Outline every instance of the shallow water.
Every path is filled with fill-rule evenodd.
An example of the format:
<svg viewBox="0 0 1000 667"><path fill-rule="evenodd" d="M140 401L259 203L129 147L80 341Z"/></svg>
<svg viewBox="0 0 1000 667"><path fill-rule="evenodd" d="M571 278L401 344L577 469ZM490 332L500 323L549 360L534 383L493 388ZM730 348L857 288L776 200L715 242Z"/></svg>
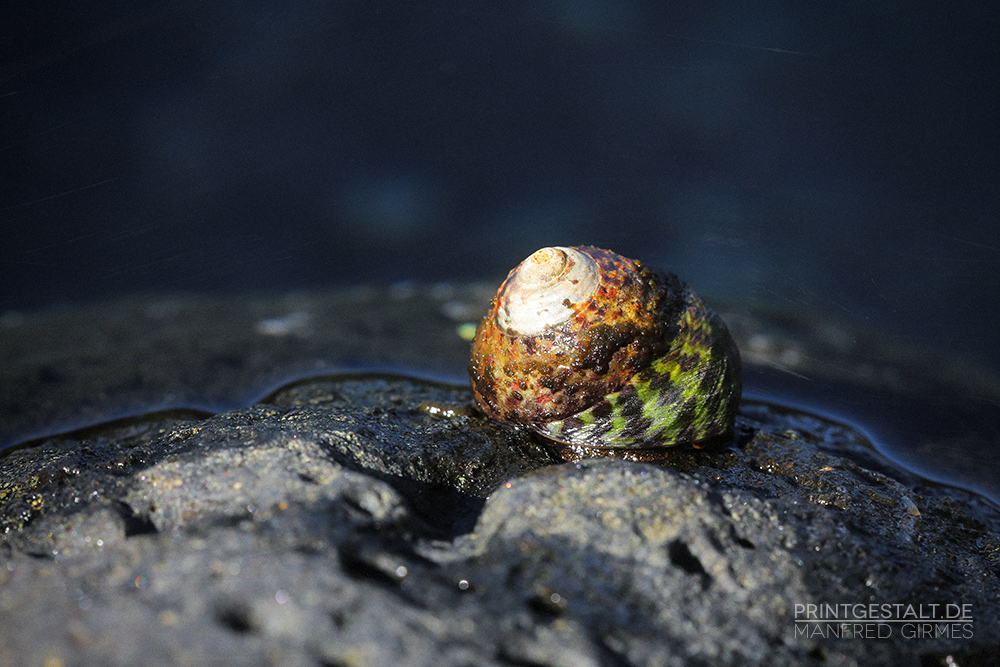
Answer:
<svg viewBox="0 0 1000 667"><path fill-rule="evenodd" d="M902 467L926 479L975 491L1000 504L1000 468L993 454L997 437L995 429L983 433L981 419L985 414L1000 418L1000 412L994 396L970 403L970 398L945 395L902 395L886 389L867 388L859 393L858 387L845 384L820 386L798 378L774 380L771 373L750 372L744 397L792 408L850 425L867 436L876 449Z"/></svg>

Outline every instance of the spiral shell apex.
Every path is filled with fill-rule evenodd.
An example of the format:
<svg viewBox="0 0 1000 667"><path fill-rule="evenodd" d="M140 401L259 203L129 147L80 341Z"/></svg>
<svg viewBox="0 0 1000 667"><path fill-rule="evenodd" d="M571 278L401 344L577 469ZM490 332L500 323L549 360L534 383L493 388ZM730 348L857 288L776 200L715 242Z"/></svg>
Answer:
<svg viewBox="0 0 1000 667"><path fill-rule="evenodd" d="M608 455L642 459L659 458L658 450L680 444L697 444L731 435L741 393L739 353L724 323L674 275L651 270L639 262L592 246L542 248L510 272L477 330L469 368L474 397L483 412L497 421L525 426L549 439L566 459Z"/></svg>

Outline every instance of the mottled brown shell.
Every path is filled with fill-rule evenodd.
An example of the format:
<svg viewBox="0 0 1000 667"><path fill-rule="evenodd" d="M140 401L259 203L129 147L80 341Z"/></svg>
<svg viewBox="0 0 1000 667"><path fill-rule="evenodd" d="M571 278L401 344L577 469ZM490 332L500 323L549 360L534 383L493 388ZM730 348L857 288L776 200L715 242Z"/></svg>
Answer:
<svg viewBox="0 0 1000 667"><path fill-rule="evenodd" d="M477 403L492 419L511 424L541 424L561 420L583 411L626 386L631 378L668 350L684 305L683 287L674 275L651 271L638 262L592 246L573 248L544 248L510 272L478 328L468 371ZM535 308L542 324L536 324L530 311L527 316L511 316L511 311L523 310L530 300L521 296L558 291L559 299L545 298Z"/></svg>
<svg viewBox="0 0 1000 667"><path fill-rule="evenodd" d="M724 322L675 276L646 269L640 262L590 246L545 248L532 255L508 275L476 333L469 369L473 391L479 407L494 420L524 426L548 439L559 454L568 460L611 455L637 460L657 460L666 456L665 449L682 444L701 446L731 438L742 390L740 354Z"/></svg>

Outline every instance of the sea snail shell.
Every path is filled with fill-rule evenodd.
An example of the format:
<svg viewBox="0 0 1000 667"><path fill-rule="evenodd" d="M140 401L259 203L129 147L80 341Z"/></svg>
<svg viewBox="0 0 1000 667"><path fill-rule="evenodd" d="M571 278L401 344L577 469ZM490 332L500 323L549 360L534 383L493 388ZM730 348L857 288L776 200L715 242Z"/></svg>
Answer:
<svg viewBox="0 0 1000 667"><path fill-rule="evenodd" d="M509 273L476 332L469 369L473 392L481 411L497 421L525 426L549 439L563 458L576 459L594 456L621 456L643 460L662 458L662 448L686 443L696 445L731 436L741 394L741 374L739 353L723 321L674 275L651 270L640 263L594 246L542 248Z"/></svg>

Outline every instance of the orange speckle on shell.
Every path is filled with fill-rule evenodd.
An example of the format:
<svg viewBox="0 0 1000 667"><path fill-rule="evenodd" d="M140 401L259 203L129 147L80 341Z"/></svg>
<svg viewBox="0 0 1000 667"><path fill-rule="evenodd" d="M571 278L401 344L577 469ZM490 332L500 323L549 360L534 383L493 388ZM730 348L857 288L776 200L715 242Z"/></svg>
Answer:
<svg viewBox="0 0 1000 667"><path fill-rule="evenodd" d="M624 386L631 376L665 351L671 340L680 314L684 289L677 277L651 270L616 253L590 246L568 248L542 249L512 271L501 286L490 310L478 327L469 368L472 387L478 404L491 417L505 423L536 424L565 418L584 409ZM593 264L571 267L584 276L598 275L598 283L588 298L556 304L571 311L565 318L537 332L524 333L506 328L508 322L520 321L516 308L533 306L520 290L521 273L526 270L531 286L541 279L558 282L563 262L558 253L565 253L574 262ZM514 301L509 300L512 292L518 295Z"/></svg>

